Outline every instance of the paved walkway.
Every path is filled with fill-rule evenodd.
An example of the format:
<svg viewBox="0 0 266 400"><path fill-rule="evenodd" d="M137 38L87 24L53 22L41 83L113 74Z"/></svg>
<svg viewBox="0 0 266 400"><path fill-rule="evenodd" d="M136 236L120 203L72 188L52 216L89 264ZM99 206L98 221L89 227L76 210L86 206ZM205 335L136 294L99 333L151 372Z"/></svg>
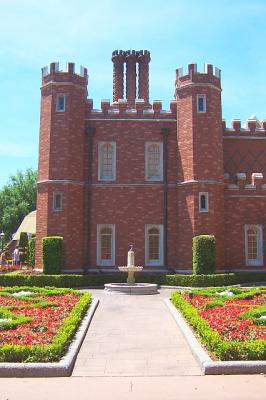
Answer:
<svg viewBox="0 0 266 400"><path fill-rule="evenodd" d="M83 377L102 376L106 377L115 376L162 376L201 375L201 372L186 342L162 299L169 297L171 291L162 289L159 295L143 296L112 295L100 290L92 290L94 296L100 299L100 302L78 356L72 376Z"/></svg>

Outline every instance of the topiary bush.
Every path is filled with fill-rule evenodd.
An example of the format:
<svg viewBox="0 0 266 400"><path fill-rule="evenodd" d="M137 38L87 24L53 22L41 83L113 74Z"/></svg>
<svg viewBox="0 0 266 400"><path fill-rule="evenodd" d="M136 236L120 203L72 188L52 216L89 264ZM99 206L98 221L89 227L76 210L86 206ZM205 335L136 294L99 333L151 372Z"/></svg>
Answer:
<svg viewBox="0 0 266 400"><path fill-rule="evenodd" d="M42 240L42 258L43 270L44 274L48 274L52 275L56 274L60 274L63 264L63 237L57 236L51 236L49 237L44 237Z"/></svg>
<svg viewBox="0 0 266 400"><path fill-rule="evenodd" d="M21 262L25 262L27 260L28 244L28 236L27 232L21 232L20 235L19 244L19 248L20 260Z"/></svg>
<svg viewBox="0 0 266 400"><path fill-rule="evenodd" d="M193 237L193 245L192 249L193 257L193 274L197 275L204 274L211 274L215 272L216 252L216 238L212 235L201 235Z"/></svg>
<svg viewBox="0 0 266 400"><path fill-rule="evenodd" d="M34 267L35 265L35 247L36 239L37 238L33 237L29 240L28 250L28 254L27 261L29 265Z"/></svg>

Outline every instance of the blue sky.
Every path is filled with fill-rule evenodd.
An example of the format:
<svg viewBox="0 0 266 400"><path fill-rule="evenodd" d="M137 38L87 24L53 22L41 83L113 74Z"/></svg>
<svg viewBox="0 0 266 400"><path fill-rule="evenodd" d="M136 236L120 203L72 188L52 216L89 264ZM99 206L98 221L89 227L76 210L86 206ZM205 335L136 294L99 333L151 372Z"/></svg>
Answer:
<svg viewBox="0 0 266 400"><path fill-rule="evenodd" d="M60 61L63 65L67 61L73 61L87 67L89 71L89 97L94 99L94 108L99 107L101 98L112 98L112 73L111 52L116 49L150 49L152 60L150 66L150 99L163 99L164 109L173 97L174 89L175 69L186 65L190 62L197 62L200 70L205 62L209 62L222 69L223 103L223 115L229 126L231 118L241 118L243 122L253 113L260 119L266 118L266 23L266 0L223 0L219 1L195 0L186 1L174 0L136 0L132 1L104 0L97 2L89 0L47 0L43 1L29 0L0 0L0 127L0 187L7 182L9 176L18 170L24 170L29 167L37 168L39 123L40 85L40 68L52 61Z"/></svg>

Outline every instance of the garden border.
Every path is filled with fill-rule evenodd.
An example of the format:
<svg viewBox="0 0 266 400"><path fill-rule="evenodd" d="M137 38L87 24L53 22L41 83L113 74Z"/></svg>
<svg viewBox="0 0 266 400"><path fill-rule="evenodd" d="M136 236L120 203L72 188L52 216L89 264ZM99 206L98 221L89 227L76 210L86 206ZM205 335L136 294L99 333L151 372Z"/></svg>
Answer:
<svg viewBox="0 0 266 400"><path fill-rule="evenodd" d="M165 299L164 301L169 310L176 322L179 327L189 346L204 375L216 375L251 374L255 374L266 373L266 361L213 361L193 333L191 328L180 312L176 308L169 299Z"/></svg>
<svg viewBox="0 0 266 400"><path fill-rule="evenodd" d="M61 359L59 362L51 362L43 363L45 362L23 363L10 363L6 362L0 363L0 377L66 377L71 375L79 350L82 344L96 309L99 303L99 299L92 299L89 308L80 325L72 341L66 354Z"/></svg>

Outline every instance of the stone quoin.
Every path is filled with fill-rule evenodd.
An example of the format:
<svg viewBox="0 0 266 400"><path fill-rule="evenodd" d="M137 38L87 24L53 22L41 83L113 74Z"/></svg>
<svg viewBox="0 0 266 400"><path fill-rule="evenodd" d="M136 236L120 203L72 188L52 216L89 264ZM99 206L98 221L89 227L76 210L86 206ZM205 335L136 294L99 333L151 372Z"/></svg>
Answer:
<svg viewBox="0 0 266 400"><path fill-rule="evenodd" d="M161 100L149 100L149 71L150 51L117 50L112 53L113 71L113 101L102 99L100 111L93 108L93 100L88 98L88 78L87 69L83 67L76 73L74 63L69 63L65 72L61 70L57 62L42 70L38 190L37 201L36 266L41 266L41 239L45 236L61 235L64 239L64 271L69 272L113 270L116 266L124 265L129 244L134 244L136 265L144 265L144 270L160 271L170 269L180 272L191 272L193 236L201 234L214 234L217 242L217 269L222 271L265 270L266 184L266 121L258 121L254 115L242 125L240 120L233 120L229 129L222 119L221 94L221 71L207 63L203 72L197 71L197 64L189 64L186 73L180 68L176 70L175 98L170 101L169 110L163 110Z"/></svg>

